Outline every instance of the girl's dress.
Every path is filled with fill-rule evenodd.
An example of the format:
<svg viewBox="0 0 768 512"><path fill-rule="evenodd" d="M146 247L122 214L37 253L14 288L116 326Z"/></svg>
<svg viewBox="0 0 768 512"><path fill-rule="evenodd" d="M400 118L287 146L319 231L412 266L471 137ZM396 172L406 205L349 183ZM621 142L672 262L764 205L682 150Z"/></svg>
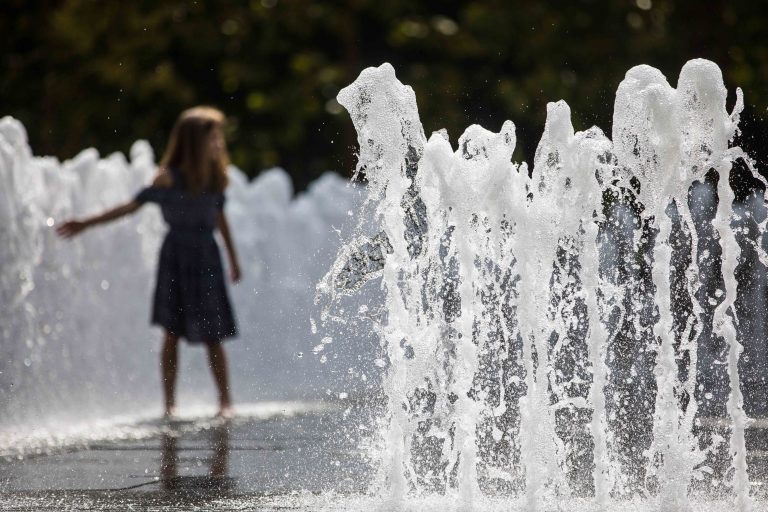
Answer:
<svg viewBox="0 0 768 512"><path fill-rule="evenodd" d="M205 192L195 195L185 191L182 173L176 169L170 169L174 184L170 187L151 186L139 191L134 200L139 203L152 202L159 204L164 218L169 226L169 230L161 247L152 314L152 324L161 326L171 333L185 338L192 343L216 343L238 334L233 313L227 293L219 249L213 235L216 226L218 213L222 211L225 199L223 193Z"/></svg>

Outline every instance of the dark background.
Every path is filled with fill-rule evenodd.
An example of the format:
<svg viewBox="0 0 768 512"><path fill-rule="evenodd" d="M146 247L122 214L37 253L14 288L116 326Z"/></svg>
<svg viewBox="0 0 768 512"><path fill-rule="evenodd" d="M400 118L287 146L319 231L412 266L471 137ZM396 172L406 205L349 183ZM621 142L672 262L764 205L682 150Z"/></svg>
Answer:
<svg viewBox="0 0 768 512"><path fill-rule="evenodd" d="M334 100L337 91L352 81L364 67L392 62L402 82L414 86L426 134L445 126L454 142L466 126L477 122L496 132L506 118L518 125L518 158L530 161L543 128L546 102L564 99L571 105L576 130L598 124L609 136L615 90L628 68L643 63L658 67L674 86L683 63L698 56L716 61L723 70L732 108L735 86L744 88L746 104L741 144L762 162L768 126L763 118L768 102L768 45L765 1L638 0L496 1L343 0L330 3L307 0L198 1L3 0L0 6L0 115L13 115L25 123L34 153L70 158L89 145L103 153L128 150L135 139L146 138L159 154L179 111L199 103L217 105L229 116L228 135L233 162L252 177L266 167L281 166L290 173L298 191L327 169L349 175L354 165L355 135L350 119Z"/></svg>

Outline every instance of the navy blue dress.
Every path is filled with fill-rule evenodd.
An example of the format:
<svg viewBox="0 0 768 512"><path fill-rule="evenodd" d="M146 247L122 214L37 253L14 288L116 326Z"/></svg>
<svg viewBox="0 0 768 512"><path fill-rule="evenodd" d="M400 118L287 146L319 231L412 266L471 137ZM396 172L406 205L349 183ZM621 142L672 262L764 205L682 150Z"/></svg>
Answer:
<svg viewBox="0 0 768 512"><path fill-rule="evenodd" d="M169 187L147 187L139 192L134 199L138 203L153 202L159 204L164 218L169 226L169 230L161 247L152 314L152 324L162 326L169 332L185 338L190 342L214 344L236 335L237 330L225 283L222 263L218 246L213 235L217 220L218 213L222 211L225 199L223 193L205 192L195 195L184 190L182 173L172 168L173 185Z"/></svg>

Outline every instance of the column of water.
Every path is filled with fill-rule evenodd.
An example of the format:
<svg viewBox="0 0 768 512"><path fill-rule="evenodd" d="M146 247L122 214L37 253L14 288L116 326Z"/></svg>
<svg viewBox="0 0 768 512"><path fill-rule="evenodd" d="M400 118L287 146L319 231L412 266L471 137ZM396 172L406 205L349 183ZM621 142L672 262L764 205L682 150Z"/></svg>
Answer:
<svg viewBox="0 0 768 512"><path fill-rule="evenodd" d="M736 496L736 503L739 511L748 511L752 509L752 501L749 494L750 485L747 471L745 433L748 419L743 408L743 397L740 387L738 362L743 349L737 338L737 332L734 323L737 288L735 273L741 251L730 225L733 214L732 209L734 194L729 184L731 161L723 161L717 170L719 174L718 195L719 202L716 216L713 222L719 235L723 255L722 270L725 286L724 300L715 310L713 320L716 334L722 336L728 343L727 367L730 380L730 392L727 402L727 408L731 421L730 452L733 456L732 463L733 471L732 486Z"/></svg>

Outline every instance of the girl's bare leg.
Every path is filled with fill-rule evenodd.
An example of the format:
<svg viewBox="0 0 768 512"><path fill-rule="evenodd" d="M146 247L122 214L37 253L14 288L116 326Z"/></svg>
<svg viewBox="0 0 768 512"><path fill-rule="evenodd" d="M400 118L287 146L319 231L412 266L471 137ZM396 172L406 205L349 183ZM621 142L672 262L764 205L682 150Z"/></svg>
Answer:
<svg viewBox="0 0 768 512"><path fill-rule="evenodd" d="M232 414L232 408L229 390L227 366L225 354L221 343L213 343L208 345L209 362L219 394L220 405L219 416L228 416Z"/></svg>
<svg viewBox="0 0 768 512"><path fill-rule="evenodd" d="M165 416L172 416L175 412L175 390L178 355L178 347L179 337L167 331L166 331L163 345L161 353L161 373L163 384L165 403Z"/></svg>

